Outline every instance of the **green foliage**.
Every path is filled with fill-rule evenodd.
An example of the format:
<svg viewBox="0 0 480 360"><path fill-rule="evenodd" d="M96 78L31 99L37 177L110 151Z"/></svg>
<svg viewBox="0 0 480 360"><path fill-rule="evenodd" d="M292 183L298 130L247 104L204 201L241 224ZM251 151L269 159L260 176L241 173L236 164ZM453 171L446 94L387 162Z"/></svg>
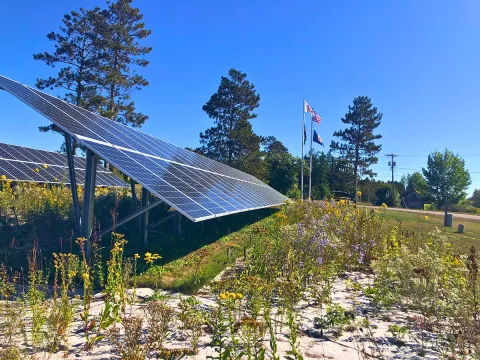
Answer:
<svg viewBox="0 0 480 360"><path fill-rule="evenodd" d="M214 119L215 125L200 135L201 151L205 156L227 164L261 178L264 178L263 174L262 153L260 147L262 138L253 132L250 120L258 117L253 111L259 106L260 96L255 90L255 86L246 79L247 75L235 69L231 69L227 77L222 76L219 88L202 108L210 118Z"/></svg>
<svg viewBox="0 0 480 360"><path fill-rule="evenodd" d="M91 111L99 111L102 115L121 123L140 127L149 117L135 111L135 104L131 99L131 93L149 84L136 70L149 64L145 57L153 48L141 45L141 41L148 37L151 33L142 21L143 17L139 9L131 6L132 0L119 0L115 2L108 2L108 8L81 9L64 15L59 33L51 32L46 37L55 44L55 51L35 54L33 59L45 62L48 66L60 68L55 76L37 80L37 87L41 89L56 88L63 91L65 100ZM52 126L41 127L42 131L54 130Z"/></svg>
<svg viewBox="0 0 480 360"><path fill-rule="evenodd" d="M60 28L60 33L52 32L47 35L48 39L55 44L55 51L33 54L34 59L42 61L47 65L59 69L56 76L45 79L37 79L36 86L40 89L58 89L63 91L65 100L86 109L93 110L98 106L99 99L96 88L101 50L100 37L95 30L99 9L98 7L91 10L81 8L77 11L72 11L64 16L62 20L63 24ZM53 125L39 127L41 131L53 130ZM78 147L75 141L74 148Z"/></svg>
<svg viewBox="0 0 480 360"><path fill-rule="evenodd" d="M326 196L328 196L331 192L330 186L333 185L333 174L331 173L332 161L334 161L333 157L327 155L323 152L313 152L312 157L312 199L322 199Z"/></svg>
<svg viewBox="0 0 480 360"><path fill-rule="evenodd" d="M394 204L393 201L393 197L392 190L391 186L384 186L380 188L375 192L375 205L380 205L384 203L388 205L389 206L398 206L400 203L400 193L397 188L396 190L395 188L395 195Z"/></svg>
<svg viewBox="0 0 480 360"><path fill-rule="evenodd" d="M67 254L61 253L59 254L53 253L55 273L54 274L53 297L52 299L53 303L50 309L47 323L49 331L48 341L49 340L48 348L53 352L57 352L61 344L68 348L68 340L69 328L73 320L76 305L76 300L71 298L71 293L74 289L74 281L79 268L78 256L69 253Z"/></svg>
<svg viewBox="0 0 480 360"><path fill-rule="evenodd" d="M388 330L392 335L394 337L395 341L399 345L403 343L403 339L409 332L409 328L406 326L400 326L396 324L393 324L388 326Z"/></svg>
<svg viewBox="0 0 480 360"><path fill-rule="evenodd" d="M288 152L277 153L279 152L269 152L265 160L267 169L267 182L272 187L283 194L288 194L297 184L297 177L298 171L295 160Z"/></svg>
<svg viewBox="0 0 480 360"><path fill-rule="evenodd" d="M349 106L349 112L345 114L345 117L341 119L343 123L349 125L347 129L334 132L334 136L340 138L339 142L332 141L331 148L334 151L338 151L344 159L353 165L353 173L355 185L354 193L357 193L357 182L359 176L367 175L373 178L374 174L369 168L371 164L375 164L379 161L376 155L381 149L381 145L375 144L375 140L379 140L382 136L372 132L380 125L383 114L378 112L377 108L372 105L371 99L366 96L359 96L353 100L353 106Z"/></svg>
<svg viewBox="0 0 480 360"><path fill-rule="evenodd" d="M352 320L347 314L347 310L340 305L341 304L333 303L328 305L326 310L326 314L321 317L314 317L314 326L319 329L327 329L331 327L342 327L347 324Z"/></svg>
<svg viewBox="0 0 480 360"><path fill-rule="evenodd" d="M405 189L405 191L415 191L419 193L420 194L424 193L426 190L426 182L424 176L419 172L415 172L411 174L407 174L406 176L402 176L401 182L403 185Z"/></svg>
<svg viewBox="0 0 480 360"><path fill-rule="evenodd" d="M465 198L466 194L465 190L467 189L471 182L470 174L465 168L465 163L463 159L447 149L442 153L436 150L428 156L427 167L422 169L426 181L427 193L432 196L438 206L441 206L446 203L456 204L461 200Z"/></svg>
<svg viewBox="0 0 480 360"><path fill-rule="evenodd" d="M475 189L473 192L472 196L469 199L473 207L480 208L480 189Z"/></svg>
<svg viewBox="0 0 480 360"><path fill-rule="evenodd" d="M141 41L145 39L151 34L151 30L146 29L143 21L143 15L138 8L132 7L132 0L119 0L108 3L108 9L102 10L96 24L96 30L100 34L102 42L102 55L100 63L98 84L101 89L104 100L100 113L104 116L122 124L137 127L141 126L147 120L148 116L135 111L135 104L131 99L131 93L148 85L148 81L137 73L137 69L148 66L149 61L144 58L151 52L152 48L141 44Z"/></svg>

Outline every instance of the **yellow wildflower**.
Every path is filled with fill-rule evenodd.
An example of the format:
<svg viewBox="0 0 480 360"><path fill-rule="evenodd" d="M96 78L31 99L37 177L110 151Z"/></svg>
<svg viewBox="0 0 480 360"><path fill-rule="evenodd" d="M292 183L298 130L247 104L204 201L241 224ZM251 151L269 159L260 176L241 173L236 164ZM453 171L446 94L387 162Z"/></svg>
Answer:
<svg viewBox="0 0 480 360"><path fill-rule="evenodd" d="M356 197L359 198L362 196L362 193L359 189L356 193Z"/></svg>
<svg viewBox="0 0 480 360"><path fill-rule="evenodd" d="M2 175L0 176L1 180L6 180L7 179L6 175Z"/></svg>
<svg viewBox="0 0 480 360"><path fill-rule="evenodd" d="M388 206L384 203L382 203L381 206L383 209L387 209Z"/></svg>
<svg viewBox="0 0 480 360"><path fill-rule="evenodd" d="M140 256L137 252L135 255L134 253L134 259L136 259L140 258Z"/></svg>
<svg viewBox="0 0 480 360"><path fill-rule="evenodd" d="M145 253L144 261L148 264L152 264L155 261L162 258L159 254L153 254L149 252Z"/></svg>
<svg viewBox="0 0 480 360"><path fill-rule="evenodd" d="M457 257L454 257L453 261L453 265L456 267L462 267L463 265L462 261Z"/></svg>
<svg viewBox="0 0 480 360"><path fill-rule="evenodd" d="M222 293L219 295L220 299L224 300L228 299L228 295L226 293Z"/></svg>
<svg viewBox="0 0 480 360"><path fill-rule="evenodd" d="M426 220L427 222L429 218L426 214L424 217L425 222Z"/></svg>
<svg viewBox="0 0 480 360"><path fill-rule="evenodd" d="M48 168L48 165L47 164L43 164L43 168L46 169Z"/></svg>

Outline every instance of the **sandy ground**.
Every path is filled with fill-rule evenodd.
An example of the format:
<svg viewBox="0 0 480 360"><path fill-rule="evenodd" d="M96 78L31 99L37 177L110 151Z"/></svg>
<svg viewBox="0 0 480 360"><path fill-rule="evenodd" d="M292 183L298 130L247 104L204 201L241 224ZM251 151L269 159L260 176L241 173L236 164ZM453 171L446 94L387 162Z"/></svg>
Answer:
<svg viewBox="0 0 480 360"><path fill-rule="evenodd" d="M392 324L407 325L408 317L416 314L406 312L399 308L394 308L387 311L375 309L370 299L361 293L347 288L348 280L366 284L372 281L370 276L358 273L350 273L344 278L335 280L333 291L333 300L355 314L355 323L359 323L368 315L371 326L362 330L344 331L342 335L335 337L331 331L326 331L322 337L320 331L314 328L314 318L322 314L322 310L305 302L299 304L298 309L300 327L299 336L300 350L305 359L369 359L373 358L390 359L437 359L440 355L429 347L431 342L425 345L425 356L419 356L420 346L414 339L413 333L408 335L404 338L404 345L400 346L395 345L387 326ZM108 340L102 340L90 353L83 350L84 338L80 332L81 322L77 321L71 325L68 354L62 351L56 354L42 352L33 355L33 359L110 359L116 357L111 345ZM198 355L187 357L187 359L205 359L209 356L216 356L214 348L210 346L211 338L210 334L204 333L200 340L200 349ZM175 326L164 344L167 348L189 347L188 341L182 338L180 331ZM145 300L155 292L151 289L143 288L137 289L138 303L131 310L134 315L143 316ZM215 300L207 287L198 292L196 297L201 303L201 307L207 312L210 306L215 306ZM283 326L277 339L279 352L282 359L289 349L288 338L286 337L287 327ZM184 295L172 293L162 292L167 298L167 304L177 309L179 301ZM104 304L99 293L92 306L92 313L99 313ZM269 344L267 337L263 344L268 352ZM426 337L435 338L432 333Z"/></svg>

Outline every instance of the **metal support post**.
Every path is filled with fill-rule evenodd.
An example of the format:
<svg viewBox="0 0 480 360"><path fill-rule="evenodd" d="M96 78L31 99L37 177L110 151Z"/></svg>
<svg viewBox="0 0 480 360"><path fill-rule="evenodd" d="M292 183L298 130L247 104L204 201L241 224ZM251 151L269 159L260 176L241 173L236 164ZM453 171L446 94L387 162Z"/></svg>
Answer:
<svg viewBox="0 0 480 360"><path fill-rule="evenodd" d="M70 187L71 187L73 204L74 209L75 223L75 231L77 235L80 235L81 230L80 219L80 209L77 190L77 187L75 171L73 157L73 151L71 139L70 135L65 133L65 142L67 153L67 159L69 171Z"/></svg>
<svg viewBox="0 0 480 360"><path fill-rule="evenodd" d="M94 209L95 191L95 185L97 165L98 159L94 153L90 150L87 150L86 165L86 169L84 189L83 207L81 224L82 228L82 236L89 239L91 235L93 226ZM87 243L87 255L89 255L91 251L91 243L89 240Z"/></svg>
<svg viewBox="0 0 480 360"><path fill-rule="evenodd" d="M140 229L141 239L143 243L146 247L147 244L148 232L147 226L148 227L149 214L148 210L141 215L140 224L141 224ZM150 193L146 188L142 187L142 208L148 207L149 203Z"/></svg>
<svg viewBox="0 0 480 360"><path fill-rule="evenodd" d="M149 225L148 228L149 231L163 223L177 215L174 213L172 214L171 214L162 219L159 220Z"/></svg>
<svg viewBox="0 0 480 360"><path fill-rule="evenodd" d="M138 219L141 215L153 208L154 208L164 203L160 200L156 200L148 205L144 208L142 208L131 214L119 221L114 225L106 229L101 231L98 235L99 238L103 236L108 233L113 231L120 226L134 219ZM157 225L157 223L155 223L148 227L148 229L150 229Z"/></svg>
<svg viewBox="0 0 480 360"><path fill-rule="evenodd" d="M136 193L135 182L131 178L130 183L132 196L133 208L135 212L138 210L137 194ZM141 224L140 218L138 217L136 222L137 230L139 230L141 225L140 222Z"/></svg>
<svg viewBox="0 0 480 360"><path fill-rule="evenodd" d="M179 236L181 235L181 221L182 215L181 213L177 213L176 215L175 222L175 226L178 237Z"/></svg>

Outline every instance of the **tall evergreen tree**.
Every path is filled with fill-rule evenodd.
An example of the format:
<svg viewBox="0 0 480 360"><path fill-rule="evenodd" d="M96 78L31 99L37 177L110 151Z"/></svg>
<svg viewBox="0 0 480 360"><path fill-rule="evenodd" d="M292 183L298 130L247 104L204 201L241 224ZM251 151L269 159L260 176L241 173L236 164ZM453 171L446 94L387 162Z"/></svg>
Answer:
<svg viewBox="0 0 480 360"><path fill-rule="evenodd" d="M282 142L278 140L273 136L268 136L263 138L262 143L264 150L267 154L282 154L289 153L287 148L284 146Z"/></svg>
<svg viewBox="0 0 480 360"><path fill-rule="evenodd" d="M108 9L102 11L97 18L97 30L103 39L103 54L99 68L101 77L99 81L105 95L105 99L101 114L119 123L139 127L147 120L148 116L136 111L135 104L131 99L131 93L148 85L148 81L136 72L136 68L148 66L149 62L144 57L151 52L152 47L142 45L140 41L145 39L151 34L151 30L146 29L142 14L138 8L131 7L132 0L119 0L115 2L108 2Z"/></svg>
<svg viewBox="0 0 480 360"><path fill-rule="evenodd" d="M258 116L253 111L259 106L260 96L255 90L255 86L246 79L247 75L235 69L231 69L226 77L222 76L219 88L202 108L207 113L209 117L214 119L214 126L200 134L200 151L206 156L262 178L264 170L261 165L263 154L260 147L263 138L254 133L250 121Z"/></svg>
<svg viewBox="0 0 480 360"><path fill-rule="evenodd" d="M54 43L55 51L33 54L34 59L42 61L48 65L59 69L57 74L46 79L37 79L36 86L42 90L47 88L60 90L65 100L86 109L95 110L101 100L98 91L97 71L99 66L101 41L95 29L95 25L99 9L87 10L82 8L78 11L72 11L64 16L62 20L63 24L60 28L60 32L51 32L46 37ZM48 131L53 129L53 125L39 127L41 131Z"/></svg>
<svg viewBox="0 0 480 360"><path fill-rule="evenodd" d="M355 197L358 189L358 180L360 176L365 175L372 177L376 175L369 167L379 161L376 156L382 147L374 142L383 136L372 132L380 125L383 114L378 112L377 108L373 106L369 97L365 96L359 96L353 100L353 106L349 106L349 110L341 120L345 124L350 125L344 130L336 131L333 135L339 138L339 142L332 141L331 146L332 151L338 151L345 160L353 164L354 188Z"/></svg>

